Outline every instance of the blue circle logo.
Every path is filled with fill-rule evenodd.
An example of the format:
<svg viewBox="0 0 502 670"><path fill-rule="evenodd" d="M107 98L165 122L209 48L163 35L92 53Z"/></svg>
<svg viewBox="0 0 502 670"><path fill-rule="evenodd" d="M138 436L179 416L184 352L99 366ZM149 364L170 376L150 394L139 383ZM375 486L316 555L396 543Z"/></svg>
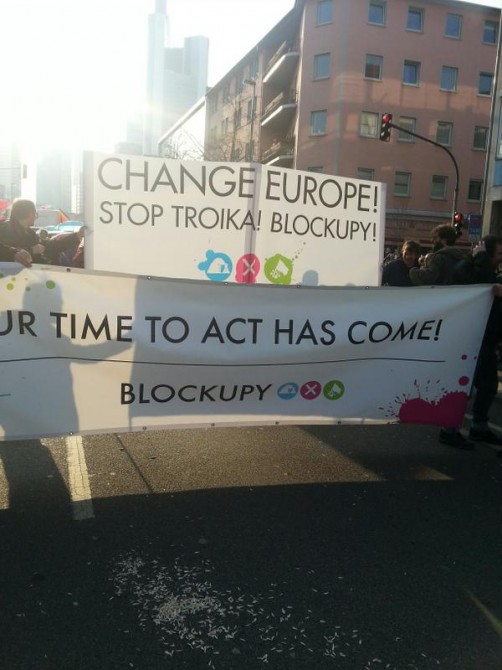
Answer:
<svg viewBox="0 0 502 670"><path fill-rule="evenodd" d="M298 393L299 388L297 383L291 382L290 383L286 383L280 386L277 392L278 397L284 400L290 400L294 398Z"/></svg>

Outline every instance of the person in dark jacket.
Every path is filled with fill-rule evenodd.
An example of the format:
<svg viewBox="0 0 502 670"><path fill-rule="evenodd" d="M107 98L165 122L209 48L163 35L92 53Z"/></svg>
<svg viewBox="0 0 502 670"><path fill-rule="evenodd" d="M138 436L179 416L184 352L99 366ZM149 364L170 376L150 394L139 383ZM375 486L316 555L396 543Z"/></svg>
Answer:
<svg viewBox="0 0 502 670"><path fill-rule="evenodd" d="M432 239L433 247L432 252L425 257L422 261L420 267L410 269L409 275L413 285L450 285L455 283L455 268L458 262L466 258L466 252L454 246L457 238L457 231L452 225L444 224L436 227L432 231Z"/></svg>
<svg viewBox="0 0 502 670"><path fill-rule="evenodd" d="M0 224L0 243L14 248L26 250L31 256L34 263L50 263L57 264L57 259L60 253L79 244L83 236L83 228L77 233L70 233L58 235L56 240L50 239L42 244L33 228L37 215L35 204L29 200L20 198L13 201L9 220Z"/></svg>
<svg viewBox="0 0 502 670"><path fill-rule="evenodd" d="M455 283L455 274L457 265L467 257L467 253L454 246L457 239L457 232L453 225L444 224L432 229L432 238L433 250L423 259L419 268L411 268L409 274L413 285L450 285ZM474 449L474 444L465 438L456 427L447 426L440 429L439 438L440 442L459 449L470 450Z"/></svg>
<svg viewBox="0 0 502 670"><path fill-rule="evenodd" d="M472 409L473 414L469 436L471 440L479 441L498 446L502 446L502 438L495 434L489 427L489 410L497 394L498 386L498 365L497 348L502 339L502 287L498 273L498 267L502 260L502 238L493 235L489 235L483 238L482 243L474 249L472 260L472 280L468 283L493 283L494 298L479 353L473 383L475 391ZM502 458L502 451L498 451L498 456Z"/></svg>
<svg viewBox="0 0 502 670"><path fill-rule="evenodd" d="M389 262L383 267L382 282L382 286L393 286L404 287L413 285L409 276L409 272L412 267L418 267L418 260L421 249L419 244L412 240L406 240L401 247L400 257Z"/></svg>
<svg viewBox="0 0 502 670"><path fill-rule="evenodd" d="M0 262L7 262L12 261L20 263L26 267L30 267L32 263L31 256L26 250L8 246L4 244L0 243Z"/></svg>

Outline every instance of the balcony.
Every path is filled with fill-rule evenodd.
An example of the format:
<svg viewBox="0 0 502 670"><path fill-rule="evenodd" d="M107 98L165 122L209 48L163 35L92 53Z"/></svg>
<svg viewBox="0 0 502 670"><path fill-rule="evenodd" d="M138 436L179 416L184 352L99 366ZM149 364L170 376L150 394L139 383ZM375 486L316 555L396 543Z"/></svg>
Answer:
<svg viewBox="0 0 502 670"><path fill-rule="evenodd" d="M275 53L270 60L263 78L263 84L272 84L278 87L286 85L291 82L296 71L298 62L300 55L300 50L297 43L284 42Z"/></svg>
<svg viewBox="0 0 502 670"><path fill-rule="evenodd" d="M291 122L296 112L297 106L297 91L283 91L267 104L262 113L261 122L261 126L269 128L282 127Z"/></svg>
<svg viewBox="0 0 502 670"><path fill-rule="evenodd" d="M274 141L270 147L264 151L261 160L261 162L267 165L273 165L285 167L289 167L292 165L294 158L294 138L281 141Z"/></svg>

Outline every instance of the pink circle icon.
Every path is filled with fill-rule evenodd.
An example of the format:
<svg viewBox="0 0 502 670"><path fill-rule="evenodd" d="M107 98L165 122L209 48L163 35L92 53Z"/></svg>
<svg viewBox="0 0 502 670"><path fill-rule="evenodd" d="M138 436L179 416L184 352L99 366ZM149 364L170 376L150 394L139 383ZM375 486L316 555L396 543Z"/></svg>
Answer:
<svg viewBox="0 0 502 670"><path fill-rule="evenodd" d="M308 400L314 400L320 395L322 388L321 384L317 381L310 381L303 384L300 389L300 394L303 399Z"/></svg>
<svg viewBox="0 0 502 670"><path fill-rule="evenodd" d="M260 262L258 258L255 254L250 253L244 255L239 258L236 264L236 281L240 283L255 283L260 270Z"/></svg>

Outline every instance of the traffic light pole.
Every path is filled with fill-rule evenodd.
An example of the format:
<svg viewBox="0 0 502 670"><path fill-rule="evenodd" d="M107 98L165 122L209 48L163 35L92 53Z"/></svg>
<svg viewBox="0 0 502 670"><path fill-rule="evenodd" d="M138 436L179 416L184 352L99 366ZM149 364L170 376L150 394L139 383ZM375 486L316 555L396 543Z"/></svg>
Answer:
<svg viewBox="0 0 502 670"><path fill-rule="evenodd" d="M442 149L449 155L453 163L455 169L456 179L454 190L452 220L453 221L457 209L457 205L459 188L459 172L458 165L455 158L449 149L442 145L421 135L399 126L389 121L387 125L407 134L411 135Z"/></svg>

